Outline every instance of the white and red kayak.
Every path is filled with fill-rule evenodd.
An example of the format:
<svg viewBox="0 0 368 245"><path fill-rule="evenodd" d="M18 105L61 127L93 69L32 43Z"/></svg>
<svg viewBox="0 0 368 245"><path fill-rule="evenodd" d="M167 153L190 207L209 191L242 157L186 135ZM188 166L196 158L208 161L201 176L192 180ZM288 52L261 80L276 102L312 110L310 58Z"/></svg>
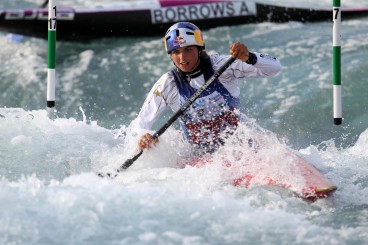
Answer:
<svg viewBox="0 0 368 245"><path fill-rule="evenodd" d="M283 149L283 153L272 154L272 151L266 152L271 154L267 157L260 152L254 154L250 157L245 157L241 154L237 157L230 156L227 154L220 156L222 164L227 175L234 186L244 187L261 186L280 186L289 189L294 192L299 196L305 199L313 201L330 196L337 188L333 183L324 176L314 167L306 161L288 149ZM204 167L209 164L218 163L219 155L200 158L192 158L182 163L184 164L199 167ZM285 160L280 161L281 158Z"/></svg>

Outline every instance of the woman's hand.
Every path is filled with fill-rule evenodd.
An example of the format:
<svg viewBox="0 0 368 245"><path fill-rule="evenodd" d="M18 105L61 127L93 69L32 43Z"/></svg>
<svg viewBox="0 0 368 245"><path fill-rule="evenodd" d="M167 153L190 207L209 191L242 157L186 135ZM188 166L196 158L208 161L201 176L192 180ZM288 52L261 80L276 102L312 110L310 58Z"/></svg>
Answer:
<svg viewBox="0 0 368 245"><path fill-rule="evenodd" d="M141 149L141 150L148 149L155 145L158 141L158 139L153 139L152 135L148 133L144 134L146 135L143 135L138 144Z"/></svg>
<svg viewBox="0 0 368 245"><path fill-rule="evenodd" d="M242 43L238 41L230 45L230 53L232 56L245 62L248 61L249 57L249 52L247 46L246 46Z"/></svg>

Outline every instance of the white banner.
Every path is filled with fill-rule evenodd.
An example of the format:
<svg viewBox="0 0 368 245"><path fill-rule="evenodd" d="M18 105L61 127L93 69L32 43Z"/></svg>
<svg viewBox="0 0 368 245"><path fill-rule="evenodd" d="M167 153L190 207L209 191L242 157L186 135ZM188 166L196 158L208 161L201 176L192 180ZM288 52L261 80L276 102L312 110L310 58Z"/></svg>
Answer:
<svg viewBox="0 0 368 245"><path fill-rule="evenodd" d="M188 21L195 20L208 19L221 18L241 16L252 16L256 15L256 4L251 2L239 1L235 1L233 2L223 2L204 4L186 5L174 7L170 7L151 9L151 13L152 23L155 24L171 22Z"/></svg>

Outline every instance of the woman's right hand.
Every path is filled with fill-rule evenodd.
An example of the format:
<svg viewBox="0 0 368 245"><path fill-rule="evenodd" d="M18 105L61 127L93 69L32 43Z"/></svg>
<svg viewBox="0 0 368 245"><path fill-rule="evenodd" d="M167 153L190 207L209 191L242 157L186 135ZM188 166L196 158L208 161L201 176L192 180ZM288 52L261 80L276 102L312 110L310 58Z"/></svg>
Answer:
<svg viewBox="0 0 368 245"><path fill-rule="evenodd" d="M138 144L141 150L148 149L155 145L158 141L158 139L153 139L152 135L148 133L147 133L143 135L140 140Z"/></svg>

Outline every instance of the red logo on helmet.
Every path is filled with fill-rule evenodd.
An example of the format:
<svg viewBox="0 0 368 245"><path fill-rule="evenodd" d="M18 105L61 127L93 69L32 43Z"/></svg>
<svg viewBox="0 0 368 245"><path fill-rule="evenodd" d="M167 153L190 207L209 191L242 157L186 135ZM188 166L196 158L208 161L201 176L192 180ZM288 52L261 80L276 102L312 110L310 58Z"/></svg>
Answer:
<svg viewBox="0 0 368 245"><path fill-rule="evenodd" d="M186 40L182 37L179 36L175 38L174 41L173 46L178 46L182 45L186 43Z"/></svg>

